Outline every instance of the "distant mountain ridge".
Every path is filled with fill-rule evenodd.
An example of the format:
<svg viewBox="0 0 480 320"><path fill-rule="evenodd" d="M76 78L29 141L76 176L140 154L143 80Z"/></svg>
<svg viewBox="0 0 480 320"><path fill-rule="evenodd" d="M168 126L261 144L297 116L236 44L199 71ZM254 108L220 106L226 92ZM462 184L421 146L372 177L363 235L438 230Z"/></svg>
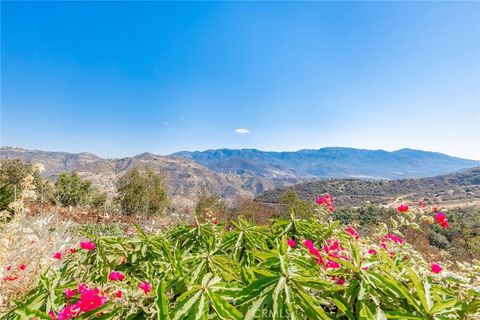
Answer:
<svg viewBox="0 0 480 320"><path fill-rule="evenodd" d="M356 178L393 179L436 176L470 168L480 165L480 161L464 159L450 156L440 153L408 149L402 149L390 152L382 150L371 150L335 147L329 147L316 150L305 149L293 152L270 152L253 149L221 149L191 152L183 151L171 155L190 159L214 171L234 173L242 175L286 177L309 178Z"/></svg>
<svg viewBox="0 0 480 320"><path fill-rule="evenodd" d="M116 159L106 159L87 152L74 154L65 152L52 152L9 147L0 147L0 158L15 158L25 161L44 164L45 170L43 175L53 181L61 171L76 171L83 177L90 180L99 188L113 195L115 191L115 181L128 170L139 165L147 165L167 175L169 193L175 203L192 205L202 188L206 188L213 194L217 194L225 199L232 200L240 196L251 197L262 194L268 190L285 187L307 181L336 178L366 178L379 180L412 177L432 176L445 174L480 165L480 161L460 159L437 153L405 149L393 152L342 148L325 148L317 150L302 150L295 152L266 152L254 149L233 150L229 149L208 150L201 152L181 152L166 156L144 153L131 157ZM374 186L369 181L364 187Z"/></svg>

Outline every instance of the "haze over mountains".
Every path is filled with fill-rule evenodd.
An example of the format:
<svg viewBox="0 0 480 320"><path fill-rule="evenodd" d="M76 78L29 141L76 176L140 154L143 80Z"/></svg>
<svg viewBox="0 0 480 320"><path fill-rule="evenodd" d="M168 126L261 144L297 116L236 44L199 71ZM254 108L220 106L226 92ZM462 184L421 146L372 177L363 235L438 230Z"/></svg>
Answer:
<svg viewBox="0 0 480 320"><path fill-rule="evenodd" d="M480 165L480 161L469 160L453 157L439 153L407 149L390 152L382 150L369 150L349 148L331 147L315 150L301 150L294 152L266 152L254 149L221 149L198 152L179 152L172 155L190 159L205 166L210 169L219 172L233 172L237 174L241 174L270 177L279 177L283 176L301 178L358 178L391 179L434 176L469 168Z"/></svg>
<svg viewBox="0 0 480 320"><path fill-rule="evenodd" d="M45 167L44 176L53 181L56 175L64 171L76 171L83 177L89 179L99 188L113 195L115 189L114 184L117 178L130 169L138 165L148 165L165 173L168 181L169 192L174 201L189 204L195 200L195 196L204 188L227 199L232 199L238 196L254 196L274 188L287 186L307 181L329 178L353 178L390 179L434 176L480 166L480 161L462 159L438 153L406 149L390 152L379 150L366 150L347 148L325 148L317 150L302 150L295 152L266 152L253 149L232 150L228 149L209 150L201 152L180 152L167 156L162 156L146 153L135 156L118 159L105 159L91 153L76 153L39 151L12 147L0 147L0 158L15 158L34 163L42 163Z"/></svg>

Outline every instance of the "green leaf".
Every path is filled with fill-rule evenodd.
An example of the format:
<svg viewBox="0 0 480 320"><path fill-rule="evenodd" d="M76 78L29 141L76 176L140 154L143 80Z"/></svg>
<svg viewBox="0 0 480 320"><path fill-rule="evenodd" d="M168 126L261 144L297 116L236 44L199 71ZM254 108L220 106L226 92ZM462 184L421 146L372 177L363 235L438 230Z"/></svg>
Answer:
<svg viewBox="0 0 480 320"><path fill-rule="evenodd" d="M168 311L168 300L166 294L166 290L164 281L162 280L157 287L156 294L156 303L155 303L157 311L157 319L160 320L166 320L170 319Z"/></svg>

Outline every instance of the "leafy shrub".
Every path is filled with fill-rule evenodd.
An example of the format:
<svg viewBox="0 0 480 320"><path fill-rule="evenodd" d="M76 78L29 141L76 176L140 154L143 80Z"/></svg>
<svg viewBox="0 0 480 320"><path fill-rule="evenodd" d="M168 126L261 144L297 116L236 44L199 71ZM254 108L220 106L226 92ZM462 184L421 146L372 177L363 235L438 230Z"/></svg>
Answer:
<svg viewBox="0 0 480 320"><path fill-rule="evenodd" d="M430 235L429 241L431 245L441 249L445 249L449 247L450 243L447 238L444 235L434 232Z"/></svg>
<svg viewBox="0 0 480 320"><path fill-rule="evenodd" d="M51 189L49 184L39 175L39 170L35 170L34 166L30 163L26 163L16 159L0 159L0 211L5 210L9 210L9 206L14 200L14 194L16 191L17 199L23 190L24 180L31 175L32 179L33 190L36 194L43 190L46 195L50 194Z"/></svg>
<svg viewBox="0 0 480 320"><path fill-rule="evenodd" d="M75 172L70 173L64 172L59 174L58 178L55 184L56 189L55 192L55 201L62 206L85 207L100 207L106 202L106 194L98 192L98 190L94 187L90 181L81 179L79 175Z"/></svg>
<svg viewBox="0 0 480 320"><path fill-rule="evenodd" d="M51 319L46 313L63 314L71 313L68 318L89 319L285 319L479 319L479 265L463 264L463 271L455 273L447 270L450 266L447 262L431 264L402 239L397 228L380 224L376 236L366 237L350 227L345 228L319 208L314 214L317 218L301 219L292 214L289 218L275 219L271 226L256 226L242 219L232 223L234 228L228 232L218 224L209 223L175 227L152 234L146 234L140 229L135 237L91 237L92 242L83 242L74 254L66 253L56 267L46 270L37 287L17 302L17 306L2 318L7 320L28 318ZM414 219L409 212L397 217L399 225L415 227Z"/></svg>
<svg viewBox="0 0 480 320"><path fill-rule="evenodd" d="M146 213L151 215L156 214L158 215L163 214L169 203L165 185L165 177L149 167L136 167L130 170L117 181L117 201L121 206L123 213L128 215Z"/></svg>

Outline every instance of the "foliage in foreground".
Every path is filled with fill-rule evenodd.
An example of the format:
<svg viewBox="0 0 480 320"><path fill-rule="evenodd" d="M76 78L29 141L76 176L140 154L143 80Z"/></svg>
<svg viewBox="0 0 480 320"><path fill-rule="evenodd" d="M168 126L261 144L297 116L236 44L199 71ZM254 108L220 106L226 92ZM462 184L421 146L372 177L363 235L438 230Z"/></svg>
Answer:
<svg viewBox="0 0 480 320"><path fill-rule="evenodd" d="M395 229L388 230L386 224L380 227L377 235L370 238L361 237L352 226L345 228L327 218L297 219L293 213L289 219L276 219L270 227L253 225L241 219L233 223L234 229L227 231L218 224L210 223L174 227L155 234L145 234L139 228L137 237L92 237L75 249L55 253L56 258L61 259L57 266L45 270L37 287L25 296L3 319L52 319L146 319L370 319L476 319L480 314L479 265L461 265L463 270L456 273L446 271L446 267L427 263L421 255L409 246Z"/></svg>

